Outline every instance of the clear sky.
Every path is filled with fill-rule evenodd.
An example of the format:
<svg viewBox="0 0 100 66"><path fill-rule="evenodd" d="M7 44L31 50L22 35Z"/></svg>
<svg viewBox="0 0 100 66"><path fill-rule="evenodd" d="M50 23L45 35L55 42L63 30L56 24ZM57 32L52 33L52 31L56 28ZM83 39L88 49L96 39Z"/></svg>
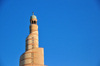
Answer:
<svg viewBox="0 0 100 66"><path fill-rule="evenodd" d="M44 51L45 65L52 66L100 66L100 0L0 0L0 66L19 66L19 59L21 54L25 52L25 40L26 38L29 34L30 17L30 15L31 17L33 10L36 16L37 16L39 29L39 45L40 47L44 47Z"/></svg>

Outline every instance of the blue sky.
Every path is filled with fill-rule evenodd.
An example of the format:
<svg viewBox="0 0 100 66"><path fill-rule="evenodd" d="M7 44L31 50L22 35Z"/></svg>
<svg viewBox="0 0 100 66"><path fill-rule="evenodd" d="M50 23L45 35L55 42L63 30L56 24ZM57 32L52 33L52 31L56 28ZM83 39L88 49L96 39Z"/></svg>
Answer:
<svg viewBox="0 0 100 66"><path fill-rule="evenodd" d="M45 64L45 65L52 66L100 66L100 0L0 0L0 51L0 66L19 66L19 59L21 54L25 52L25 40L26 38L29 34L30 17L30 15L31 17L33 10L38 19L39 33L39 46L44 48Z"/></svg>

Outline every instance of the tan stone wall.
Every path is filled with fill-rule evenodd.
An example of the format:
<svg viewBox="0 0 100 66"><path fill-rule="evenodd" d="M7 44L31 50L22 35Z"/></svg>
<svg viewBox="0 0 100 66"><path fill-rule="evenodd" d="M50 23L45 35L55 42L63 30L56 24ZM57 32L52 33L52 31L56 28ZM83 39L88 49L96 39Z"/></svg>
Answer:
<svg viewBox="0 0 100 66"><path fill-rule="evenodd" d="M43 48L39 48L38 45L38 26L36 22L36 24L32 24L32 21L36 21L37 23L37 19L31 19L30 22L31 22L30 29L30 33L28 37L26 39L26 52L21 55L20 60L20 66L44 66L44 49Z"/></svg>
<svg viewBox="0 0 100 66"><path fill-rule="evenodd" d="M38 27L37 24L31 24L30 27L30 33L36 31L38 31Z"/></svg>
<svg viewBox="0 0 100 66"><path fill-rule="evenodd" d="M35 48L30 51L25 52L22 56L21 54L20 61L20 66L26 65L25 66L27 65L25 64L30 64L35 65L33 64L38 65L44 65L44 49L42 48Z"/></svg>
<svg viewBox="0 0 100 66"><path fill-rule="evenodd" d="M33 18L31 20L30 18L30 22L32 25L32 21L36 21L37 23L37 19Z"/></svg>
<svg viewBox="0 0 100 66"><path fill-rule="evenodd" d="M30 27L30 32L31 32L27 38L26 39L26 51L27 51L34 48L38 48L38 25L36 24L31 24Z"/></svg>

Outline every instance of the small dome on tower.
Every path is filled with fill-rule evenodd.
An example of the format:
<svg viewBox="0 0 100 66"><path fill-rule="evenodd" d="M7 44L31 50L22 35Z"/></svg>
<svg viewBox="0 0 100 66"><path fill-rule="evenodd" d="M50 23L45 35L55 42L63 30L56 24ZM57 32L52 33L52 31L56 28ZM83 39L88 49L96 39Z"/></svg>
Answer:
<svg viewBox="0 0 100 66"><path fill-rule="evenodd" d="M34 15L34 11L33 14L31 17L33 20L33 18L36 19L38 18Z"/></svg>
<svg viewBox="0 0 100 66"><path fill-rule="evenodd" d="M37 18L34 14L34 11L33 14L30 19L30 23L33 24L37 24Z"/></svg>
<svg viewBox="0 0 100 66"><path fill-rule="evenodd" d="M31 18L33 18L37 19L38 18L34 15L32 15Z"/></svg>

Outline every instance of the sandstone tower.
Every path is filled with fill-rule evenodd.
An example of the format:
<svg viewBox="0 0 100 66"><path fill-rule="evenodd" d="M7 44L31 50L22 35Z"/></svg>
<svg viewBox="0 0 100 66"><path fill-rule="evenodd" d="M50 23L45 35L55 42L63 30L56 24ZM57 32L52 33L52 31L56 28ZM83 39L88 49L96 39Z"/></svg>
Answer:
<svg viewBox="0 0 100 66"><path fill-rule="evenodd" d="M44 63L44 49L43 48L39 48L38 44L39 46L38 39L38 31L37 18L34 14L34 12L30 19L30 33L28 37L26 39L26 49L25 53L22 54L20 58L20 66L45 66Z"/></svg>

